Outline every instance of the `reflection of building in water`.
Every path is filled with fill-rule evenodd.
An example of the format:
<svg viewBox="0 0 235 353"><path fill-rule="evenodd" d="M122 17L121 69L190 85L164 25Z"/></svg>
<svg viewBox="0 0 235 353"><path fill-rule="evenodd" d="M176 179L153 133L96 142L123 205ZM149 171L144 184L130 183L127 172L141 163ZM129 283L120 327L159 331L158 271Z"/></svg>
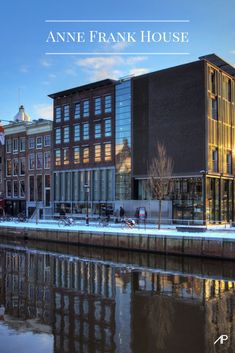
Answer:
<svg viewBox="0 0 235 353"><path fill-rule="evenodd" d="M230 335L230 349L234 343L235 337L234 325L235 323L235 282L229 282L205 279L194 277L185 277L177 275L153 273L146 272L140 273L134 272L132 276L133 291L132 294L132 345L133 353L145 351L147 353L160 353L187 352L190 346L190 353L207 352L214 352L213 342L223 333Z"/></svg>
<svg viewBox="0 0 235 353"><path fill-rule="evenodd" d="M55 324L54 328L55 342L55 352L63 352L115 352L115 344L114 340L115 330L115 269L106 265L92 262L76 261L71 262L63 258L56 258L54 263L55 269Z"/></svg>

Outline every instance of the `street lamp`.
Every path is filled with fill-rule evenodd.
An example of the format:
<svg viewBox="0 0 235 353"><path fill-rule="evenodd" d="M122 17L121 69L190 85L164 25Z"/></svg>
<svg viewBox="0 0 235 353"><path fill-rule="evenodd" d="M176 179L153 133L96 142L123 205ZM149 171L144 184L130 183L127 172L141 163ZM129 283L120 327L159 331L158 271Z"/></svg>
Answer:
<svg viewBox="0 0 235 353"><path fill-rule="evenodd" d="M90 189L90 187L87 183L86 185L85 183L84 188L86 195L86 225L89 225L89 219L88 204L89 199L88 197Z"/></svg>

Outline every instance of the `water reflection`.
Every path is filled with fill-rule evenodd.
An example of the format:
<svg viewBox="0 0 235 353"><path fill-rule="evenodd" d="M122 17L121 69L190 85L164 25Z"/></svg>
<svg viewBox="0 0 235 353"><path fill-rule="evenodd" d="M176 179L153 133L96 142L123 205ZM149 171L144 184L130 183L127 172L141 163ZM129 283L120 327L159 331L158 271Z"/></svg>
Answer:
<svg viewBox="0 0 235 353"><path fill-rule="evenodd" d="M75 352L90 353L118 352L129 353L191 353L234 352L235 342L234 320L235 316L235 281L222 278L204 277L199 274L189 275L143 268L129 268L116 264L112 265L101 258L97 260L25 248L6 247L0 249L0 325L1 345L0 352L15 352L15 342L25 342L24 346L17 345L17 352L32 353L32 345L42 346L41 351L47 353L71 353ZM219 335L225 333L229 335L229 342L223 346L214 346L213 342Z"/></svg>

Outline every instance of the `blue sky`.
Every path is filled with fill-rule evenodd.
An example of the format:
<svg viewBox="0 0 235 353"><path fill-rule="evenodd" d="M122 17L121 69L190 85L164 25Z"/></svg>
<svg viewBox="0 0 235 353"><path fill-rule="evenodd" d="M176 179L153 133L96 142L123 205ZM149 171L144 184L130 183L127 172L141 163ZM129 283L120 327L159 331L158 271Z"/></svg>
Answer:
<svg viewBox="0 0 235 353"><path fill-rule="evenodd" d="M117 78L132 74L139 74L193 61L203 54L216 53L230 63L235 65L235 27L234 22L235 4L234 0L199 0L195 1L183 0L167 0L163 1L155 0L119 0L115 2L104 0L96 1L54 0L43 0L39 1L25 0L17 1L9 0L1 3L0 12L1 40L0 73L0 119L11 120L16 113L20 104L24 104L27 111L34 120L40 117L48 118L51 114L51 101L47 96L48 94L104 78ZM139 43L127 45L87 43L83 44L45 43L49 31L88 31L93 29L106 32L150 30L154 32L185 31L189 32L189 44L164 44L154 43L146 45ZM118 23L112 24L44 23L47 19L93 20L104 19L109 20L120 19L147 20L188 19L191 23L137 24ZM45 52L57 52L66 51L115 52L121 55L81 56L72 55L62 56L46 56ZM140 54L146 52L188 52L190 55L165 55L153 56ZM126 56L121 53L130 51L141 53L135 56Z"/></svg>

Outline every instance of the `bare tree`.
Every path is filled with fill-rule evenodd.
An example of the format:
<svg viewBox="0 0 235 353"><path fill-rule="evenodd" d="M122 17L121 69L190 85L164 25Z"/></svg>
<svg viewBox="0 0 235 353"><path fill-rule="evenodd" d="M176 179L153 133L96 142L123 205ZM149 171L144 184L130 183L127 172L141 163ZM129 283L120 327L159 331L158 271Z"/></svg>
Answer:
<svg viewBox="0 0 235 353"><path fill-rule="evenodd" d="M171 192L172 184L173 162L172 158L167 155L166 149L164 145L158 142L156 150L156 155L153 159L149 168L148 173L148 188L153 198L158 200L159 202L158 225L158 229L160 229L161 223L162 204L162 200Z"/></svg>

